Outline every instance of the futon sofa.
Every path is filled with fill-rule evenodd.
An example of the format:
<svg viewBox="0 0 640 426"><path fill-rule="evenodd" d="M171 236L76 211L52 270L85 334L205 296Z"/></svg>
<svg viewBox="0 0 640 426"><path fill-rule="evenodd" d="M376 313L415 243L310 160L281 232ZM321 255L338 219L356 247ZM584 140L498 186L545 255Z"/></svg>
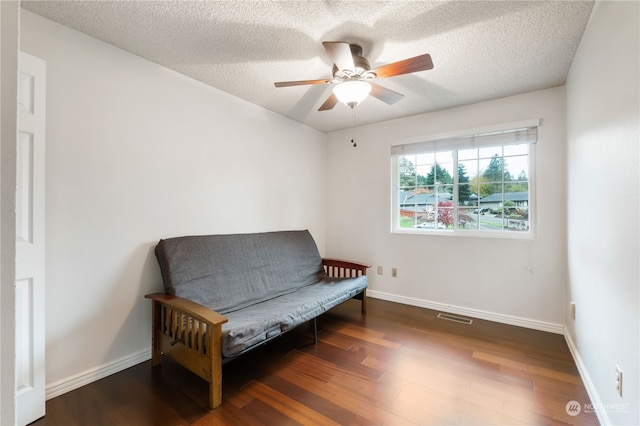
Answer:
<svg viewBox="0 0 640 426"><path fill-rule="evenodd" d="M352 298L362 300L362 313L366 310L367 269L369 265L332 259L322 259L310 233L304 230L245 234L186 236L160 240L155 249L164 285L165 292L144 296L152 300L153 366L159 365L163 353L209 382L209 404L212 409L222 404L222 364L312 319L316 330L315 318L329 309Z"/></svg>

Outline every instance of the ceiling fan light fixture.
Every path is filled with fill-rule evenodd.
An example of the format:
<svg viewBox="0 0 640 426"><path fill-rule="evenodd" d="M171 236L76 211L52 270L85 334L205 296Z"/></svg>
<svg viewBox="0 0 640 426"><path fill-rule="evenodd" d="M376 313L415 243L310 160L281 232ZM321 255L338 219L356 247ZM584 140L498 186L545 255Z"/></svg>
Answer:
<svg viewBox="0 0 640 426"><path fill-rule="evenodd" d="M365 81L357 80L347 81L338 84L333 88L333 92L338 99L340 101L353 108L365 99L369 94L371 90L371 85Z"/></svg>

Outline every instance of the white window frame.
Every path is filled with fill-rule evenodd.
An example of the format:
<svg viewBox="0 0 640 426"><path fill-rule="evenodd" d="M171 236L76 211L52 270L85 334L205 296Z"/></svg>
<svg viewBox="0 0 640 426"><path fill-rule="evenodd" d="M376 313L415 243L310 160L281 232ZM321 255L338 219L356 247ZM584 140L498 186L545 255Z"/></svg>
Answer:
<svg viewBox="0 0 640 426"><path fill-rule="evenodd" d="M536 119L515 122L422 137L392 143L390 147L391 206L391 232L399 234L480 237L486 237L512 239L535 239L536 209L537 204L535 187L536 177L535 147L538 139L538 130L541 120ZM454 161L453 185L455 189L453 199L456 218L458 213L457 199L458 195L457 151L465 148L487 146L503 146L523 142L529 142L529 174L528 178L529 192L529 227L527 231L497 231L458 229L457 221L454 221L454 229L421 229L400 227L399 208L399 185L398 156L423 152L453 151ZM525 139L514 143L511 135L517 131L521 132L518 136ZM505 143L504 136L511 139Z"/></svg>

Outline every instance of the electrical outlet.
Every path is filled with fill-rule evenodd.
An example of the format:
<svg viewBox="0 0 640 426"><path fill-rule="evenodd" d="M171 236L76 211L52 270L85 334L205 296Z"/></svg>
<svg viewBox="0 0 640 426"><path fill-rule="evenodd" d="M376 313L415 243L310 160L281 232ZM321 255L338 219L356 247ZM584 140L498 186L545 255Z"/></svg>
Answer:
<svg viewBox="0 0 640 426"><path fill-rule="evenodd" d="M383 273L383 266L378 265L377 268L377 274L379 275L383 275L384 271Z"/></svg>
<svg viewBox="0 0 640 426"><path fill-rule="evenodd" d="M391 276L393 277L397 277L398 270L395 267L391 269Z"/></svg>
<svg viewBox="0 0 640 426"><path fill-rule="evenodd" d="M616 365L616 388L619 395L621 398L623 395L623 373L620 367Z"/></svg>
<svg viewBox="0 0 640 426"><path fill-rule="evenodd" d="M576 307L574 302L571 302L570 305L570 312L571 318L575 320L576 318Z"/></svg>

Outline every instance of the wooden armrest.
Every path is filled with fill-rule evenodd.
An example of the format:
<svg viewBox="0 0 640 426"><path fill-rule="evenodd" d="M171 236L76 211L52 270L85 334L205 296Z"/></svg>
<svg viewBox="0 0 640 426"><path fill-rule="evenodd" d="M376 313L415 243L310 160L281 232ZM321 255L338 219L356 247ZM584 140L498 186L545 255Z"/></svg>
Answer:
<svg viewBox="0 0 640 426"><path fill-rule="evenodd" d="M201 321L215 325L221 325L227 322L227 318L215 311L205 306L181 297L177 296L168 295L164 293L155 293L146 295L144 297L164 304L186 312Z"/></svg>
<svg viewBox="0 0 640 426"><path fill-rule="evenodd" d="M330 265L336 267L341 267L353 269L360 269L364 271L372 266L371 265L359 262L344 260L340 259L322 258L323 265Z"/></svg>
<svg viewBox="0 0 640 426"><path fill-rule="evenodd" d="M327 274L332 277L354 277L359 275L366 275L366 271L370 266L370 265L358 262L337 259L323 258L322 261Z"/></svg>

